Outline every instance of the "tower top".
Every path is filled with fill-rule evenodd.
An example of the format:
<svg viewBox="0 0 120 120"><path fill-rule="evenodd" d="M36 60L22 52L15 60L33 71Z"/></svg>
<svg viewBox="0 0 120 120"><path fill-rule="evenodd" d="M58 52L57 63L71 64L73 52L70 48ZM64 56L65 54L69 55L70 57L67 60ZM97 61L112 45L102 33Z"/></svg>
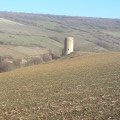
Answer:
<svg viewBox="0 0 120 120"><path fill-rule="evenodd" d="M67 37L64 39L75 39L72 37Z"/></svg>

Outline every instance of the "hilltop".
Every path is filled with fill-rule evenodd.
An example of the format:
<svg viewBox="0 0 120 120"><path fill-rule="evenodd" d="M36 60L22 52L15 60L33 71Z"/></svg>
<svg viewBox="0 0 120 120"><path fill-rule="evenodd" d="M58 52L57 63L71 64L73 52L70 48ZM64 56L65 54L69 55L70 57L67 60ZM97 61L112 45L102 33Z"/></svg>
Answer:
<svg viewBox="0 0 120 120"><path fill-rule="evenodd" d="M61 54L63 49L64 39L67 36L71 36L75 38L75 50L85 52L97 52L120 51L120 19L109 19L101 18L79 17L63 16L51 15L34 14L26 13L20 13L4 12L0 12L0 56L9 55L16 58L21 57L23 57L27 55L39 55L45 53L46 53L50 50L54 53L58 55L60 55Z"/></svg>
<svg viewBox="0 0 120 120"><path fill-rule="evenodd" d="M0 76L0 120L9 120L18 119L20 120L25 119L25 120L29 119L33 120L37 119L46 120L54 120L58 119L63 120L76 120L81 119L85 120L87 119L91 120L95 119L99 120L104 119L111 119L111 120L120 118L120 107L119 109L120 101L119 102L120 95L120 53L102 53L76 57L74 58L68 58L44 64L29 67L11 71L6 73L1 73Z"/></svg>

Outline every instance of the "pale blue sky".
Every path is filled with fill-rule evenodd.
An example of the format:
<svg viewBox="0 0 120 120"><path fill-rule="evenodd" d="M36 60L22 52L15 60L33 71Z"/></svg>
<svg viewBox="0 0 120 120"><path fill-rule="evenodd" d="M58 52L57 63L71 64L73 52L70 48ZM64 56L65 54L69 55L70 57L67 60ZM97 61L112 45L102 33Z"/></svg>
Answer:
<svg viewBox="0 0 120 120"><path fill-rule="evenodd" d="M48 14L63 15L78 16L95 17L112 18L120 18L120 0L0 0L0 11L5 11L20 12L33 13Z"/></svg>

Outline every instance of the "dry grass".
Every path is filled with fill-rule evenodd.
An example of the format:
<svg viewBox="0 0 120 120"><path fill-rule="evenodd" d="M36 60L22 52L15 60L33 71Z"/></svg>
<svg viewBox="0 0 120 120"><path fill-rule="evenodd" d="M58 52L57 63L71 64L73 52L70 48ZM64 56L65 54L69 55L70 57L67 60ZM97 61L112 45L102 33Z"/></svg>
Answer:
<svg viewBox="0 0 120 120"><path fill-rule="evenodd" d="M20 26L18 25L22 26L23 25L17 22L13 22L13 21L2 18L0 18L0 23L12 24L16 25Z"/></svg>
<svg viewBox="0 0 120 120"><path fill-rule="evenodd" d="M6 73L0 74L0 120L49 120L77 120L81 119L86 120L91 120L95 119L99 120L104 119L119 120L120 116L120 73L120 53L108 53L104 54L84 56L68 59L55 61L51 63L35 66L24 68Z"/></svg>
<svg viewBox="0 0 120 120"><path fill-rule="evenodd" d="M12 50L14 49L9 48L9 46L4 45L0 45L0 56L9 55L14 57L15 58L19 58L25 56L23 54L18 51Z"/></svg>
<svg viewBox="0 0 120 120"><path fill-rule="evenodd" d="M12 51L16 52L17 53L21 53L23 55L30 55L28 56L33 55L40 55L46 53L47 53L48 50L46 48L36 47L32 46L34 47L30 46L32 47L18 46L12 46L9 45L5 46L5 47ZM39 52L38 53L38 51L39 51ZM8 52L8 54L9 54L9 53ZM20 58L20 55L19 56Z"/></svg>

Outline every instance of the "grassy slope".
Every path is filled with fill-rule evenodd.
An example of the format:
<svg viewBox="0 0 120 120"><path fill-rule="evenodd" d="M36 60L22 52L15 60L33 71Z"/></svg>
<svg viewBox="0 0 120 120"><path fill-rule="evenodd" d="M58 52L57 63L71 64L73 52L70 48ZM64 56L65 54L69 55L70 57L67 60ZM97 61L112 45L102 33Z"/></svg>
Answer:
<svg viewBox="0 0 120 120"><path fill-rule="evenodd" d="M6 120L15 119L19 118L27 120L48 119L54 120L59 119L71 119L75 120L82 119L86 120L87 119L91 120L96 119L120 119L120 107L119 109L120 101L119 99L120 97L120 53L108 53L106 54L97 54L66 59L64 60L59 60L51 63L35 66L20 69L5 73L0 74L0 119Z"/></svg>
<svg viewBox="0 0 120 120"><path fill-rule="evenodd" d="M0 41L4 43L6 45L11 45L11 49L14 51L16 51L16 48L15 50L14 46L18 47L21 46L29 47L28 48L32 46L33 48L34 46L34 51L35 49L37 53L38 52L38 48L37 50L36 47L39 47L39 50L41 53L41 49L45 49L45 52L49 50L50 49L54 52L60 53L60 49L62 48L62 44L53 40L50 39L49 36L51 34L48 30L44 28L46 25L46 23L49 25L49 28L53 28L53 27L52 23L50 26L48 23L50 22L43 23L44 22L40 21L43 25L44 24L44 27L41 27L41 28L30 25L23 25L25 24L19 25L19 22L16 23L18 24L8 22L8 21L4 23L4 21L1 21L0 24ZM26 49L25 51L17 50L17 51L24 55L24 54L28 55L30 54L26 54ZM33 54L35 53L28 50L31 55L35 55L37 54ZM10 51L6 52L6 54L11 54L8 52ZM6 20L5 18L4 20ZM53 32L52 34L54 34ZM43 52L44 54L44 51Z"/></svg>
<svg viewBox="0 0 120 120"><path fill-rule="evenodd" d="M40 48L39 52L44 46L45 51L51 49L54 53L61 54L63 48L64 38L67 36L73 36L75 39L75 49L79 51L90 52L97 52L116 51L120 51L120 20L118 19L110 19L92 18L78 17L60 16L46 15L34 14L16 13L0 12L0 42L1 40L4 44L11 45L21 46L22 45L28 47L33 46L36 51L35 47L37 46L41 47ZM18 50L17 51L22 54L28 54L24 52L25 51ZM30 49L30 54L35 54L31 52L31 50ZM12 49L13 50L17 50L13 47ZM9 55L9 50L8 53Z"/></svg>
<svg viewBox="0 0 120 120"><path fill-rule="evenodd" d="M14 56L14 58L17 58L25 56L17 51L9 49L8 46L6 46L0 45L0 55L2 56L7 55Z"/></svg>

